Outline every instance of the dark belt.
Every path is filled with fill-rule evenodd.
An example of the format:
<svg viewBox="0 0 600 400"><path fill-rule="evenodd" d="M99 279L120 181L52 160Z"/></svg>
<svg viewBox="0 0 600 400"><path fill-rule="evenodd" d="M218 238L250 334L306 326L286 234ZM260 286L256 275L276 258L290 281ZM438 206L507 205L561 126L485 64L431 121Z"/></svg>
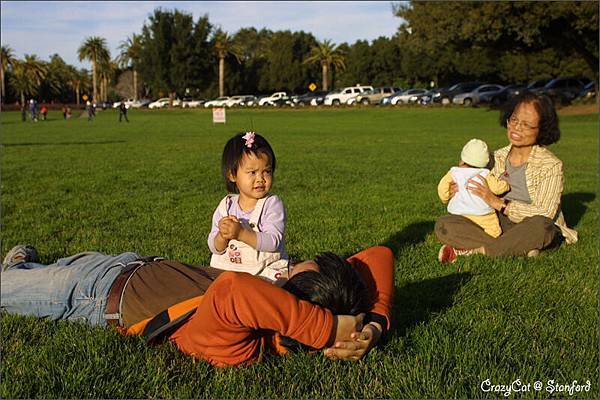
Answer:
<svg viewBox="0 0 600 400"><path fill-rule="evenodd" d="M124 290L132 275L140 268L151 262L163 260L165 258L157 257L145 257L129 263L123 266L120 275L117 276L110 289L107 298L107 303L104 316L108 325L115 326L122 326L121 309L121 301Z"/></svg>

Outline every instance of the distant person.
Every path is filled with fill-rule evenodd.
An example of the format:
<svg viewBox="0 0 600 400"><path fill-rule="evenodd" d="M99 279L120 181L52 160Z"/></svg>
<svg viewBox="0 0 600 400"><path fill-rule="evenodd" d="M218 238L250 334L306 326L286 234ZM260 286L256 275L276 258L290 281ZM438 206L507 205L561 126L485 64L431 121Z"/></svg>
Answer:
<svg viewBox="0 0 600 400"><path fill-rule="evenodd" d="M443 203L448 203L447 211L451 214L464 216L479 226L489 235L495 238L499 236L502 232L495 210L479 197L468 190L470 179L484 179L494 194L503 194L511 188L508 183L490 174L490 170L486 168L489 162L489 153L487 144L483 141L478 139L472 139L462 149L459 165L451 168L438 184L438 194ZM457 192L450 198L450 190L451 184L456 184Z"/></svg>
<svg viewBox="0 0 600 400"><path fill-rule="evenodd" d="M275 155L269 143L260 135L253 132L238 133L226 143L222 157L221 168L226 187L229 194L224 197L213 214L211 231L208 237L208 245L212 253L210 265L215 268L249 273L274 281L287 271L289 258L285 248L284 234L286 219L285 209L282 201L278 196L270 194L276 163Z"/></svg>
<svg viewBox="0 0 600 400"><path fill-rule="evenodd" d="M125 103L126 102L121 102L119 106L119 122L122 122L122 118L124 118L126 122L129 122L127 115L128 107Z"/></svg>
<svg viewBox="0 0 600 400"><path fill-rule="evenodd" d="M27 108L25 104L25 103L20 102L20 107L22 122L26 122L27 118Z"/></svg>
<svg viewBox="0 0 600 400"><path fill-rule="evenodd" d="M42 120L46 121L47 119L47 117L48 109L46 105L42 105L40 112L42 116Z"/></svg>
<svg viewBox="0 0 600 400"><path fill-rule="evenodd" d="M37 103L34 99L30 99L29 106L30 117L32 122L36 122L38 121L37 112Z"/></svg>
<svg viewBox="0 0 600 400"><path fill-rule="evenodd" d="M71 118L72 114L71 109L69 106L66 106L66 119L67 119Z"/></svg>
<svg viewBox="0 0 600 400"><path fill-rule="evenodd" d="M454 262L458 256L466 256L472 254L482 254L490 256L537 256L541 250L559 247L564 240L568 245L578 241L577 232L567 226L561 209L561 197L564 185L563 164L547 147L560 139L559 121L552 101L548 96L525 92L511 100L501 114L500 123L505 128L509 145L494 152L495 164L490 174L508 182L511 190L501 197L494 194L485 181L471 179L469 189L497 212L503 232L497 239L486 234L482 228L462 215L449 215L439 218L435 226L435 234L443 244L438 255L440 262ZM449 189L451 198L458 192L455 185Z"/></svg>
<svg viewBox="0 0 600 400"><path fill-rule="evenodd" d="M61 109L62 115L63 115L63 119L67 120L67 106L65 105L63 105Z"/></svg>
<svg viewBox="0 0 600 400"><path fill-rule="evenodd" d="M89 100L87 100L86 103L86 108L88 115L88 122L91 122L95 116L95 111L92 102Z"/></svg>

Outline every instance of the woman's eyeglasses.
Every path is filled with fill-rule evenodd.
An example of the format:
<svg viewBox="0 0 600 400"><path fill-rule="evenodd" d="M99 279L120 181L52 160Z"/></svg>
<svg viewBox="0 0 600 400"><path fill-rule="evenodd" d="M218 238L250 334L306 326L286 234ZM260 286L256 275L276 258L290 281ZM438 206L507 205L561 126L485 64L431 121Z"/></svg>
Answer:
<svg viewBox="0 0 600 400"><path fill-rule="evenodd" d="M538 128L538 126L534 126L527 122L519 119L513 115L511 115L511 116L507 121L507 125L514 129L520 126L520 130L521 129L529 131L532 131Z"/></svg>

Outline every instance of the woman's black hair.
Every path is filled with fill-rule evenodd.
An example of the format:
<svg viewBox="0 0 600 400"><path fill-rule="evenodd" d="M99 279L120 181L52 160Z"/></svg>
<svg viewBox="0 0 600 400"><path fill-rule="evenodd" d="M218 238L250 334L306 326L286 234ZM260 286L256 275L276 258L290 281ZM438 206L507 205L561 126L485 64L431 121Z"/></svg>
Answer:
<svg viewBox="0 0 600 400"><path fill-rule="evenodd" d="M343 258L333 253L327 252L316 257L314 261L319 265L320 271L308 271L299 273L291 277L282 287L300 299L306 300L328 309L335 315L356 315L367 312L371 309L373 301L365 285L357 271ZM308 348L295 340L287 337L281 337L281 344L292 350L299 350Z"/></svg>
<svg viewBox="0 0 600 400"><path fill-rule="evenodd" d="M276 163L276 157L270 145L265 138L258 134L254 133L254 139L249 148L247 145L247 140L243 138L248 132L243 132L237 134L227 142L223 151L221 168L226 187L228 193L238 193L238 189L235 183L230 181L229 177L236 174L242 158L244 154L250 154L254 153L257 156L266 155L272 168L272 173L275 173Z"/></svg>
<svg viewBox="0 0 600 400"><path fill-rule="evenodd" d="M549 145L557 142L560 138L559 120L552 100L547 95L541 95L527 91L509 100L503 109L500 116L500 125L506 128L508 120L519 106L526 103L531 104L535 107L539 117L539 125L538 134L536 140L536 144L541 145Z"/></svg>

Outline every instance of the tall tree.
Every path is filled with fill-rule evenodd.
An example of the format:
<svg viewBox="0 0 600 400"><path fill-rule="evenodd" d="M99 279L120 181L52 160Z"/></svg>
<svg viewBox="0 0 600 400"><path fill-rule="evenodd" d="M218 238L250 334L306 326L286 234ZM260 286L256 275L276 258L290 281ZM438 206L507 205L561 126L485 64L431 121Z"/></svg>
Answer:
<svg viewBox="0 0 600 400"><path fill-rule="evenodd" d="M137 67L140 61L142 44L140 35L133 34L124 41L122 41L119 47L120 51L117 61L121 68L131 68L133 75L133 96L134 100L137 100L138 92L138 76Z"/></svg>
<svg viewBox="0 0 600 400"><path fill-rule="evenodd" d="M71 86L74 91L74 95L78 106L80 105L81 93L82 89L87 90L90 85L88 72L84 69L79 70L72 66L69 66L69 77L67 83Z"/></svg>
<svg viewBox="0 0 600 400"><path fill-rule="evenodd" d="M242 55L242 51L234 40L229 36L227 32L219 31L215 34L214 42L215 42L214 46L218 59L219 92L219 96L224 96L224 85L225 63L226 56L232 55L239 62L241 62Z"/></svg>
<svg viewBox="0 0 600 400"><path fill-rule="evenodd" d="M212 51L212 44L207 40L212 28L206 16L201 16L195 24L191 14L178 11L167 11L157 8L143 27L141 37L141 55L138 67L140 76L154 96L163 96L168 94L171 99L176 92L182 94L188 87L208 82L213 75L210 55Z"/></svg>
<svg viewBox="0 0 600 400"><path fill-rule="evenodd" d="M598 80L598 41L599 27L598 2L568 2L537 1L533 2L412 2L408 4L398 3L395 7L395 13L404 20L401 27L417 40L422 48L435 49L449 47L459 52L471 47L478 46L483 49L493 49L497 51L508 52L530 53L552 48L560 54L569 55L575 52L580 59L588 65L590 74Z"/></svg>
<svg viewBox="0 0 600 400"><path fill-rule="evenodd" d="M13 51L9 46L1 46L0 53L0 67L1 65L0 72L1 87L0 98L0 105L3 101L3 99L6 95L5 80L5 74L11 65L12 66L15 59Z"/></svg>
<svg viewBox="0 0 600 400"><path fill-rule="evenodd" d="M85 59L90 60L92 67L93 100L97 100L98 91L97 90L97 71L98 63L105 62L110 59L110 53L107 47L106 39L97 36L93 36L85 39L85 40L79 48L78 51L79 60L82 61Z"/></svg>
<svg viewBox="0 0 600 400"><path fill-rule="evenodd" d="M109 59L103 60L98 64L98 72L100 80L100 99L106 102L108 98L108 87L113 78L114 74L118 67L116 63Z"/></svg>
<svg viewBox="0 0 600 400"><path fill-rule="evenodd" d="M32 96L36 94L43 80L47 74L47 66L42 61L38 59L36 55L30 55L26 54L23 60L13 60L12 73L10 77L10 82L14 89L20 94L21 104L25 104L25 96Z"/></svg>
<svg viewBox="0 0 600 400"><path fill-rule="evenodd" d="M42 99L47 101L52 100L57 100L61 102L68 102L71 98L71 93L68 82L70 77L69 70L69 65L57 54L53 54L50 58L50 62L46 63L47 69L47 74L40 88L39 92Z"/></svg>
<svg viewBox="0 0 600 400"><path fill-rule="evenodd" d="M343 70L345 69L344 59L345 60L344 54L340 50L339 46L336 47L330 40L324 40L323 42L319 43L311 49L310 55L303 61L308 64L313 63L317 63L321 65L322 71L322 90L327 91L329 90L329 79L330 71L333 68Z"/></svg>

